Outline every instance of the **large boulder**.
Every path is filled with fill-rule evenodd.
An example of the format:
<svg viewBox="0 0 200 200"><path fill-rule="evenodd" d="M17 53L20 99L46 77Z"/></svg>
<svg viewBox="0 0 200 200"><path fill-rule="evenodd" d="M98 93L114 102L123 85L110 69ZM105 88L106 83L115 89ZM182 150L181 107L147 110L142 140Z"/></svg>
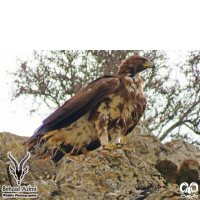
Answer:
<svg viewBox="0 0 200 200"><path fill-rule="evenodd" d="M150 135L132 135L127 142L125 146L127 148L134 149L135 153L120 149L116 149L112 151L104 150L100 148L85 155L71 157L65 156L61 161L56 164L52 164L49 160L39 161L33 156L24 164L29 166L29 172L25 176L22 182L23 185L36 185L38 189L37 193L39 199L97 199L109 199L128 200L145 199L150 200L159 199L171 199L169 200L184 199L181 197L180 184L187 181L189 185L192 182L199 183L199 164L200 152L196 147L191 144L179 139L163 144L154 136ZM26 155L27 150L20 145L28 138L18 136L5 132L0 134L1 149L0 166L0 184L16 186L16 182L8 169L9 165L13 165L7 156L9 150L18 161Z"/></svg>

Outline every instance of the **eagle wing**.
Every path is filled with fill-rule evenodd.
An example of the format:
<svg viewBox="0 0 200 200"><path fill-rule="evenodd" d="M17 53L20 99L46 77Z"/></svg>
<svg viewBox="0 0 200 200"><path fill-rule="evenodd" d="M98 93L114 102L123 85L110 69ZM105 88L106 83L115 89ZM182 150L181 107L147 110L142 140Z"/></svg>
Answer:
<svg viewBox="0 0 200 200"><path fill-rule="evenodd" d="M55 130L60 129L69 125L77 120L85 114L91 109L98 103L118 88L120 82L118 78L114 76L104 76L100 78L99 78L92 82L80 91L67 101L59 108L44 120L42 125L36 130L34 134L30 139L40 136L40 134L43 134Z"/></svg>

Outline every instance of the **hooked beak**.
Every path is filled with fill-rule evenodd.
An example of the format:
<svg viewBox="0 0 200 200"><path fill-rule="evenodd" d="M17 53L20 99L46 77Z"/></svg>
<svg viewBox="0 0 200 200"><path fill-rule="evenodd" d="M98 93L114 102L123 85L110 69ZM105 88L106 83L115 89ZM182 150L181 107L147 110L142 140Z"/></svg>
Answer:
<svg viewBox="0 0 200 200"><path fill-rule="evenodd" d="M143 65L144 67L149 68L156 68L154 63L150 62L151 61L146 61Z"/></svg>

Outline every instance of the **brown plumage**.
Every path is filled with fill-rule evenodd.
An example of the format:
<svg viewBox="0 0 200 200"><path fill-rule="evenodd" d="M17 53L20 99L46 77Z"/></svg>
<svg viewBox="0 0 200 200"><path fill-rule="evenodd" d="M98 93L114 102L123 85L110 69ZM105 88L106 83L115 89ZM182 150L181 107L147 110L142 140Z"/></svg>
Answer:
<svg viewBox="0 0 200 200"><path fill-rule="evenodd" d="M111 140L114 144L119 143L121 138L131 132L132 130L137 124L144 112L146 107L146 99L143 93L143 82L138 73L148 68L153 68L156 66L146 58L139 56L131 56L122 62L116 75L109 75L103 76L95 80L76 94L70 99L65 102L64 105L59 108L44 120L42 125L36 130L34 134L25 144L27 144L30 152L39 156L39 158L44 158L51 156L52 162L58 162L66 153L70 153L70 155L77 155L82 154L84 148L88 151L94 150L102 145L107 145Z"/></svg>

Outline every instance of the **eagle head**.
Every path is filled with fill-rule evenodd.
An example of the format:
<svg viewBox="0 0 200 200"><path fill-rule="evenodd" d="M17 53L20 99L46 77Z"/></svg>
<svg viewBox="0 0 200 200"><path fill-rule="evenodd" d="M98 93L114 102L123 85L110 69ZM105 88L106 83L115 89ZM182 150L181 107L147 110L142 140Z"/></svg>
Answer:
<svg viewBox="0 0 200 200"><path fill-rule="evenodd" d="M131 77L133 77L138 73L148 68L155 68L155 67L154 63L153 63L146 58L143 57L138 55L133 55L122 61L121 65L119 67L119 71L118 69L117 75L127 75Z"/></svg>

